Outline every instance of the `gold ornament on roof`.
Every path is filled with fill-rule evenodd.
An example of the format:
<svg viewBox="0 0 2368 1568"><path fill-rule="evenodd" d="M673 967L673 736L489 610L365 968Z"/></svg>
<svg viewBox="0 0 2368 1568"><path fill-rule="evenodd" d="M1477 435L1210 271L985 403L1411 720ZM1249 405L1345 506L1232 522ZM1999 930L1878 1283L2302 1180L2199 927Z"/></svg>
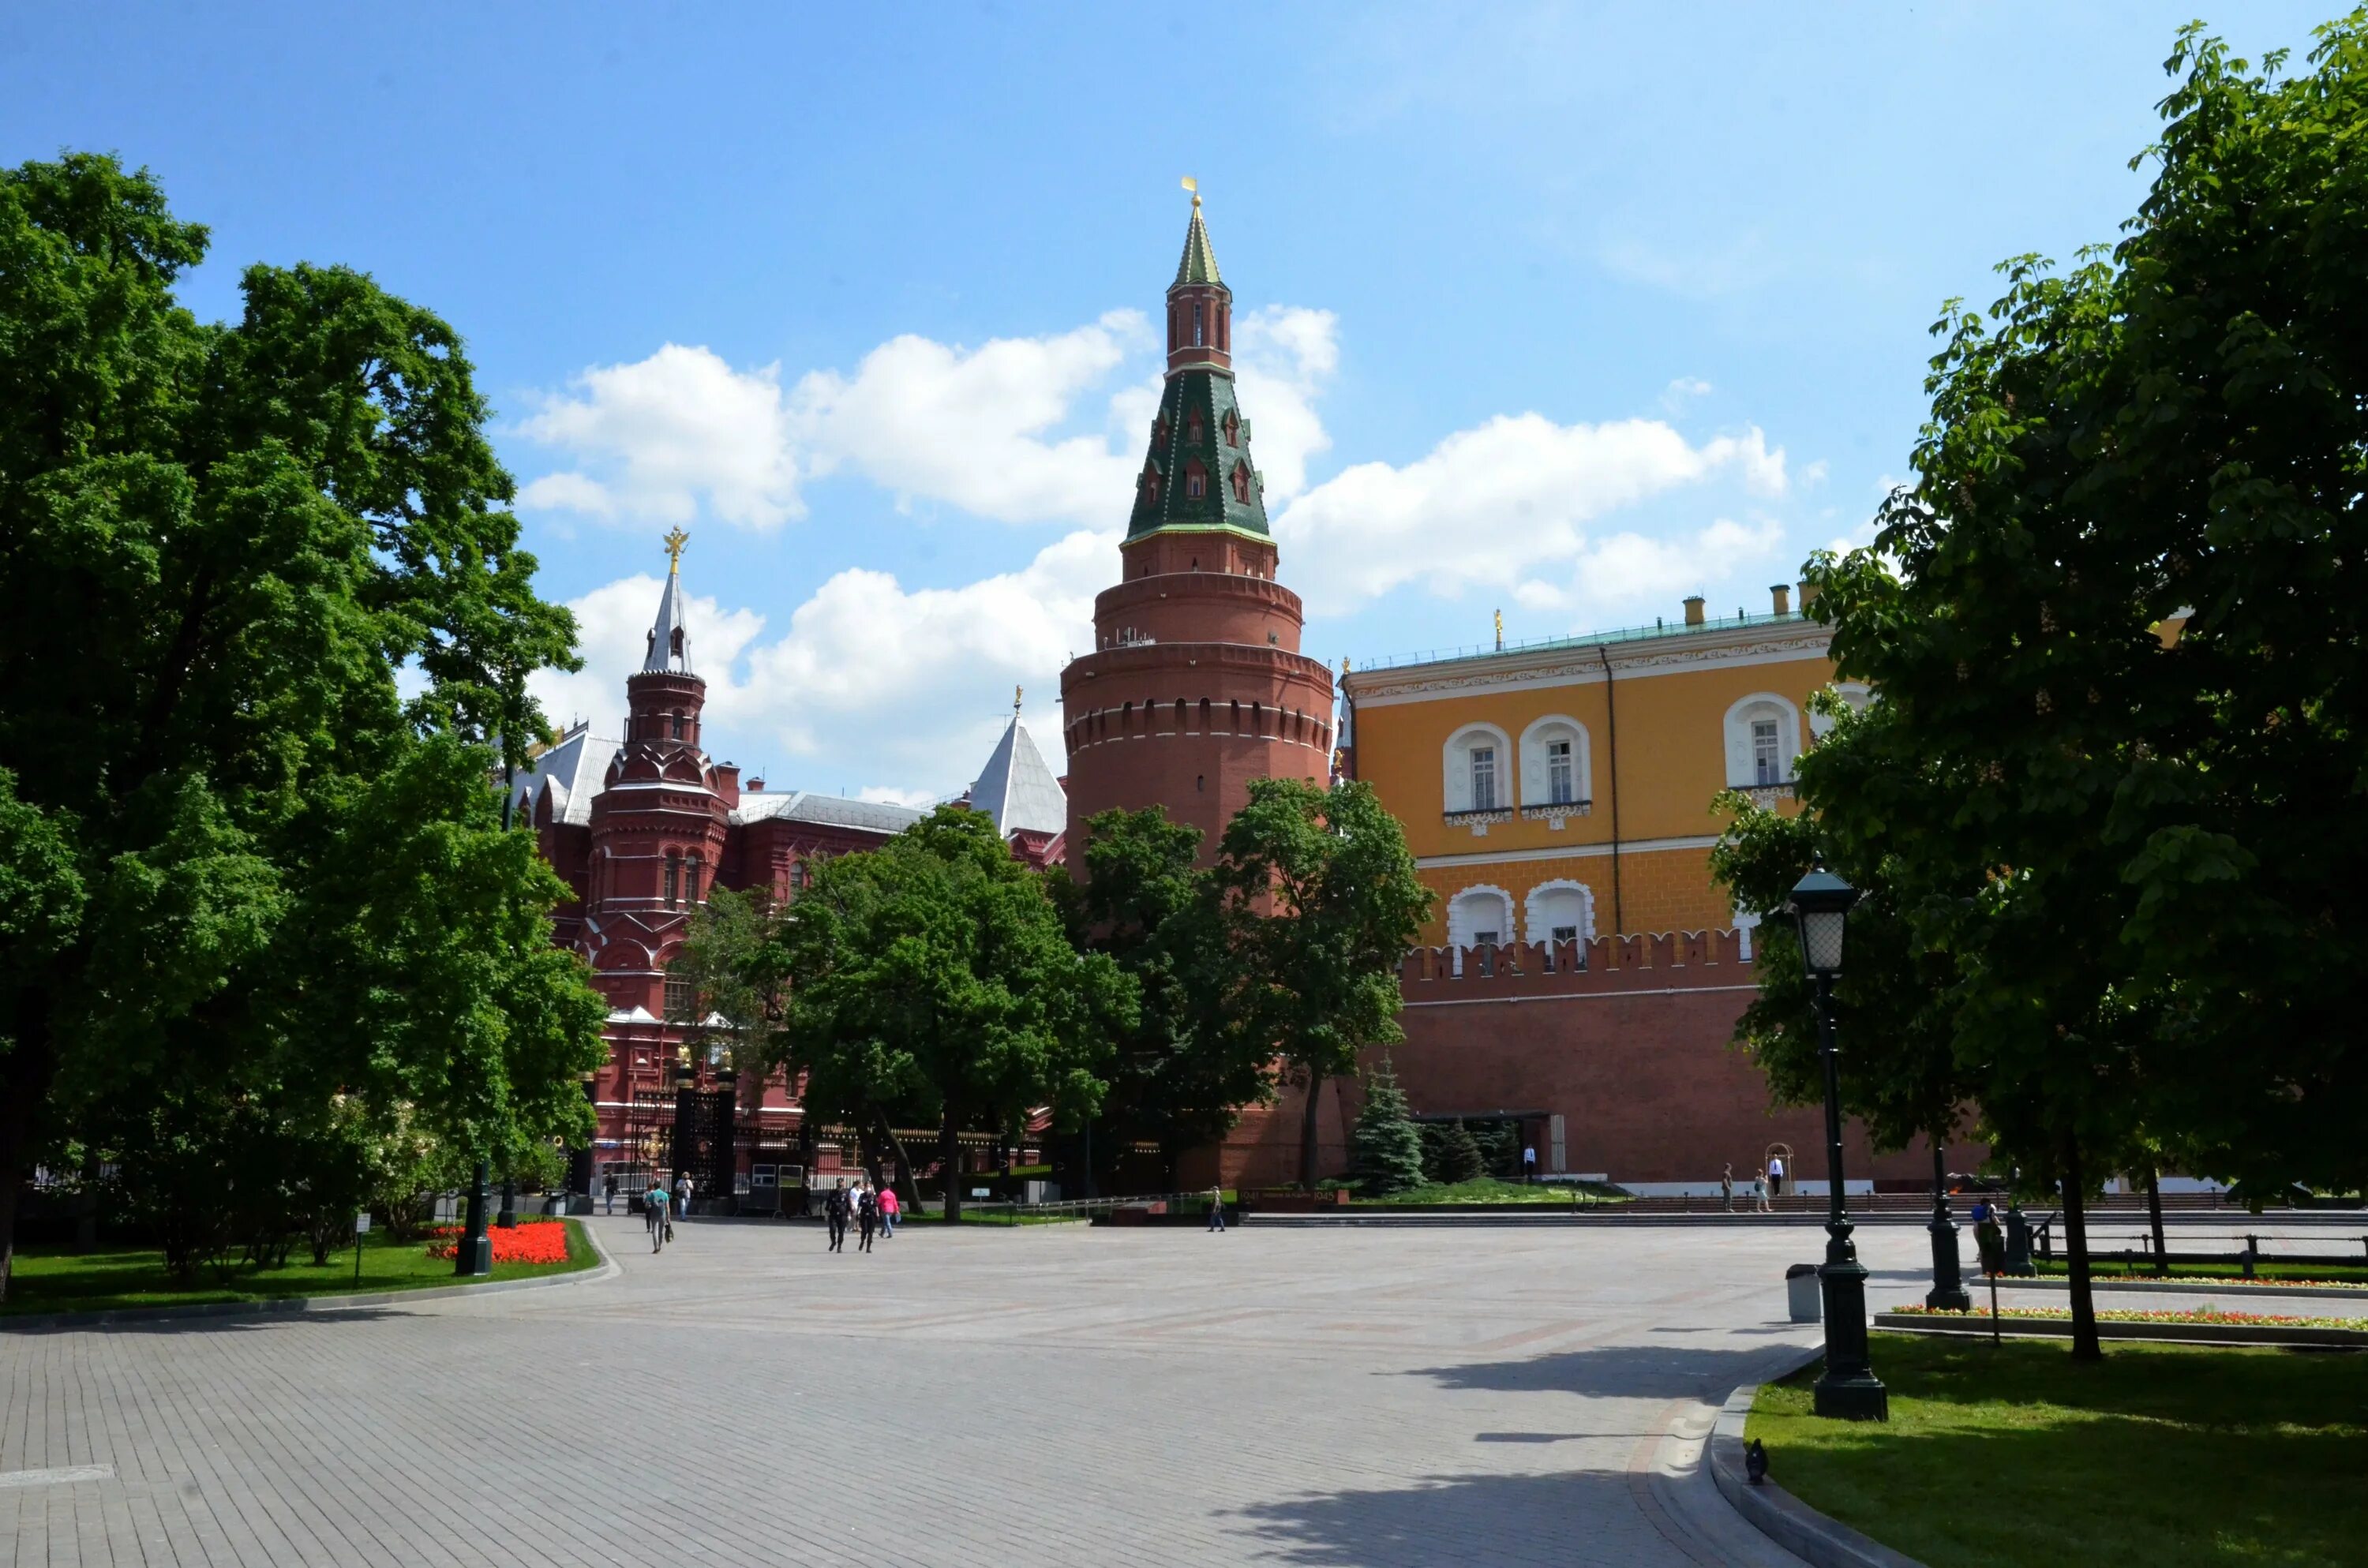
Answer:
<svg viewBox="0 0 2368 1568"><path fill-rule="evenodd" d="M677 526L664 537L662 542L670 559L670 574L678 574L679 557L689 537L686 531Z"/></svg>
<svg viewBox="0 0 2368 1568"><path fill-rule="evenodd" d="M1201 199L1198 191L1197 181L1194 176L1187 176L1180 179L1181 187L1192 194L1192 205L1197 209L1201 204Z"/></svg>

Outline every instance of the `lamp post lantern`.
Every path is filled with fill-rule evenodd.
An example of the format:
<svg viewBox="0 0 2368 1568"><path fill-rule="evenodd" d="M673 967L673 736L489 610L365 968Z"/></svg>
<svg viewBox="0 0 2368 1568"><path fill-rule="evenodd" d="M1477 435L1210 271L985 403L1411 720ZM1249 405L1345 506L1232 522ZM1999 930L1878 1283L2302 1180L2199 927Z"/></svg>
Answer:
<svg viewBox="0 0 2368 1568"><path fill-rule="evenodd" d="M1826 1259L1819 1270L1825 1335L1825 1369L1814 1390L1815 1411L1818 1415L1850 1419L1887 1420L1887 1391L1871 1369L1863 1296L1867 1271L1857 1257L1846 1205L1837 1053L1832 1011L1832 985L1841 968L1848 915L1861 895L1847 881L1825 869L1821 858L1795 886L1785 910L1796 922L1805 970L1815 987L1824 1077L1829 1197L1828 1240Z"/></svg>

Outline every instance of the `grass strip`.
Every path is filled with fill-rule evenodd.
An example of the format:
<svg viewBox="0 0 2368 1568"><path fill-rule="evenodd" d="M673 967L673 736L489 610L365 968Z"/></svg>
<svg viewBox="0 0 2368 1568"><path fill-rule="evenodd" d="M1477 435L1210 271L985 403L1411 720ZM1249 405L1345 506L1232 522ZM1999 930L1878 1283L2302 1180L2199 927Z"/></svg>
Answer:
<svg viewBox="0 0 2368 1568"><path fill-rule="evenodd" d="M1771 1476L1808 1504L1934 1568L2056 1568L2065 1563L2136 1562L2154 1568L2328 1568L2358 1563L2368 1531L2368 1492L2358 1477L2368 1422L2368 1355L2118 1343L2100 1363L2076 1363L2061 1341L1977 1340L1875 1334L1873 1364L1889 1387L1892 1419L1884 1425L1823 1420L1811 1414L1816 1369L1761 1390L1747 1431L1768 1445Z"/></svg>
<svg viewBox="0 0 2368 1568"><path fill-rule="evenodd" d="M362 1238L360 1281L357 1284L353 1247L331 1254L327 1265L315 1268L305 1256L279 1269L234 1268L224 1278L207 1268L189 1288L177 1285L166 1270L160 1250L103 1247L85 1254L59 1248L36 1248L17 1252L2 1316L266 1301L288 1298L381 1292L472 1283L455 1275L452 1259L429 1257L427 1240L396 1243L380 1230ZM568 1259L559 1264L497 1263L488 1278L499 1279L556 1276L595 1267L599 1259L577 1221L568 1220Z"/></svg>
<svg viewBox="0 0 2368 1568"><path fill-rule="evenodd" d="M1630 1196L1617 1188L1595 1183L1521 1184L1488 1176L1454 1184L1429 1183L1386 1197L1351 1199L1350 1207L1394 1207L1413 1205L1476 1204L1520 1204L1572 1208L1574 1186L1578 1192L1577 1205L1628 1201Z"/></svg>

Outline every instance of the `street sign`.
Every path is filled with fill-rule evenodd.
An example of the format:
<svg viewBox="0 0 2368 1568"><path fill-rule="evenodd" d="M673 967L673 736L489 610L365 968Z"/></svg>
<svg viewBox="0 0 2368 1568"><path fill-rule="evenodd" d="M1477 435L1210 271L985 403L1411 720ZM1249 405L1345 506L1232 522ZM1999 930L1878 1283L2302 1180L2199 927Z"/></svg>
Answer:
<svg viewBox="0 0 2368 1568"><path fill-rule="evenodd" d="M371 1216L368 1210L357 1212L354 1228L355 1233L359 1235L370 1233L371 1229Z"/></svg>

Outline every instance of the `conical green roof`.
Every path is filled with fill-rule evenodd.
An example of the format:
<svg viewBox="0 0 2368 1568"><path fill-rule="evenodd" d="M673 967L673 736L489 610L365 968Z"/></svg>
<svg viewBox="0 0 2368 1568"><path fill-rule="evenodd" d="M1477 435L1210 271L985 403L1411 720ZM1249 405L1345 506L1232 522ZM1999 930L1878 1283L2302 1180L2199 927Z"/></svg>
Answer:
<svg viewBox="0 0 2368 1568"><path fill-rule="evenodd" d="M1201 214L1200 199L1197 193L1193 199L1190 221L1175 285L1195 284L1220 285L1222 281Z"/></svg>
<svg viewBox="0 0 2368 1568"><path fill-rule="evenodd" d="M1171 374L1166 381L1144 465L1137 473L1137 494L1127 536L1131 540L1164 529L1232 529L1261 538L1269 537L1261 484L1250 450L1250 427L1235 403L1235 384L1230 373L1205 366L1194 366Z"/></svg>

